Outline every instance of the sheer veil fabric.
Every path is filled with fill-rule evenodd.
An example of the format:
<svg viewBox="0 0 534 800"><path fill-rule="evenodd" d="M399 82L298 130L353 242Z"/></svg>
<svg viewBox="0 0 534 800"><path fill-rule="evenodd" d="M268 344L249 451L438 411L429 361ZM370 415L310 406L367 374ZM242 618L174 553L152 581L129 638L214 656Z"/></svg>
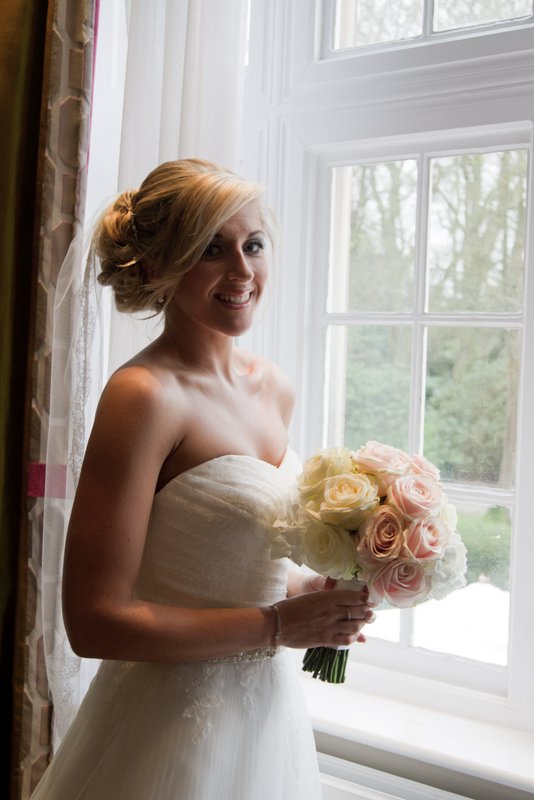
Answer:
<svg viewBox="0 0 534 800"><path fill-rule="evenodd" d="M94 258L88 258L89 248L80 230L72 242L58 277L54 301L49 429L47 448L47 465L45 489L42 583L42 601L44 624L44 644L48 678L55 711L54 737L56 744L61 740L76 710L85 672L95 673L95 663L82 670L82 662L71 650L65 632L61 609L61 573L65 538L74 495L79 476L87 438L101 391L107 376L106 335L109 325L110 297L96 281L97 265ZM84 272L79 266L86 263Z"/></svg>
<svg viewBox="0 0 534 800"><path fill-rule="evenodd" d="M210 159L235 169L238 161L246 40L247 0L155 0L149 4L142 0L101 4L92 120L86 218L93 218L102 198L139 185L146 174L160 162L192 155ZM87 261L90 224L75 236L59 274L54 299L50 411L44 508L43 560L41 587L45 657L54 710L54 750L59 746L99 663L78 659L69 647L61 612L61 571L66 530L86 442L99 397L109 373L157 333L155 322L144 323L116 313L108 293L96 281L98 266L92 258Z"/></svg>

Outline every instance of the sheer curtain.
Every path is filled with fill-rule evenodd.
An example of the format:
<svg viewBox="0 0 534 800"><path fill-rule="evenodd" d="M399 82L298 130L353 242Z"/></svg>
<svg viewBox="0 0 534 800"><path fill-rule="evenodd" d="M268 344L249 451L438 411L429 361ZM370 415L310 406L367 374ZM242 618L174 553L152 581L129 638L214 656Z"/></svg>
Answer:
<svg viewBox="0 0 534 800"><path fill-rule="evenodd" d="M49 437L48 442L42 580L45 658L54 708L54 747L58 746L99 664L79 659L70 651L61 613L61 572L65 535L83 452L101 389L110 372L157 334L157 324L117 314L106 292L98 290L93 269L85 268L84 249L92 220L105 201L124 189L136 187L147 173L162 161L191 156L208 158L234 169L238 166L247 28L247 0L114 0L101 4L84 231L79 230L59 275L55 294Z"/></svg>

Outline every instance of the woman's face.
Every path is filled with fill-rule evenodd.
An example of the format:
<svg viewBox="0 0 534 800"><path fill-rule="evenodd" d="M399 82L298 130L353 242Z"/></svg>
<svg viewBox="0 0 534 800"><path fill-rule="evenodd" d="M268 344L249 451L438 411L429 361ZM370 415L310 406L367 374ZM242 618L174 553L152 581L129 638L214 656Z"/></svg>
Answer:
<svg viewBox="0 0 534 800"><path fill-rule="evenodd" d="M167 308L167 314L171 313L181 325L187 320L194 325L221 332L231 336L238 336L249 328L266 282L268 270L266 255L266 235L263 228L259 206L255 201L245 206L224 223L212 240L198 263L183 276Z"/></svg>

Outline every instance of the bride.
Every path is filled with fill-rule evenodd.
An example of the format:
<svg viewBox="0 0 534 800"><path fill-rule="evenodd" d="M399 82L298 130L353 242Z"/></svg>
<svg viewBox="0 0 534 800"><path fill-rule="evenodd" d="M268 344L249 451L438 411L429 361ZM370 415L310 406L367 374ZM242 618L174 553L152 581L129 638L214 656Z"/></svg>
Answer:
<svg viewBox="0 0 534 800"><path fill-rule="evenodd" d="M63 588L65 625L73 648L80 656L102 659L102 664L65 739L33 796L34 800L310 800L321 797L313 739L289 649L365 641L360 629L374 616L364 591L330 591L334 582L289 571L287 561L269 558L269 527L298 471L298 460L286 444L293 392L285 376L273 365L234 346L234 338L248 330L268 279L269 224L260 188L211 163L193 159L165 163L151 172L137 191L123 193L104 214L94 234L93 249L101 264L100 282L113 288L117 307L124 312L151 311L164 313L163 334L113 375L104 390L88 445L71 516L65 554Z"/></svg>

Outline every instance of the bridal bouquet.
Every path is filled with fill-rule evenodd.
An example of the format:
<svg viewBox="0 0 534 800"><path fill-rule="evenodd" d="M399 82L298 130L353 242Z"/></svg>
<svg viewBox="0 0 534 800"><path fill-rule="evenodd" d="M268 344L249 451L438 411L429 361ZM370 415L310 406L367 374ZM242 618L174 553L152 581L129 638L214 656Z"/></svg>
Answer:
<svg viewBox="0 0 534 800"><path fill-rule="evenodd" d="M304 463L295 494L274 524L275 534L270 548L273 558L287 556L299 565L304 564L321 575L352 582L345 589L367 584L370 602L398 607L409 607L433 598L438 599L465 585L466 550L456 530L456 511L443 493L438 469L421 455L411 456L396 448L370 440L356 452L343 448L327 449L318 452ZM324 680L335 683L344 682L348 650L318 647L306 651L303 669Z"/></svg>

